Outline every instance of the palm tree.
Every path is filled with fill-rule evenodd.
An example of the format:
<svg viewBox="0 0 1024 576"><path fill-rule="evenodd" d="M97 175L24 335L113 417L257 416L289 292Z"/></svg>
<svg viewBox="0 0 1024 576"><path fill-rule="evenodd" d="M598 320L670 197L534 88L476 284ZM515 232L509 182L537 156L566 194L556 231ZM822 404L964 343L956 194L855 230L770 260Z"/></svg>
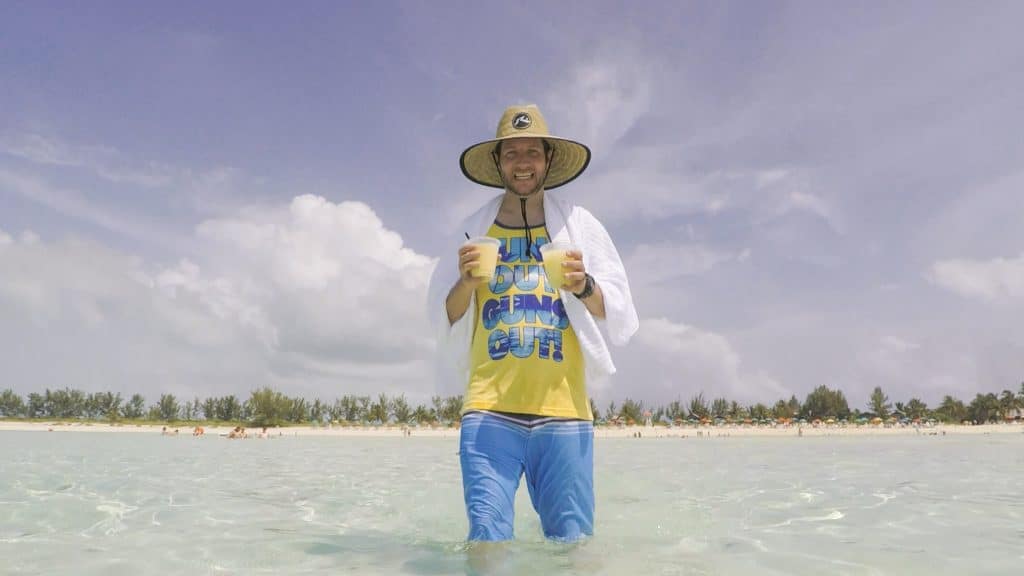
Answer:
<svg viewBox="0 0 1024 576"><path fill-rule="evenodd" d="M772 409L772 416L776 419L785 419L787 420L793 418L797 412L793 412L789 404L784 400L780 399L774 406Z"/></svg>
<svg viewBox="0 0 1024 576"><path fill-rule="evenodd" d="M878 417L884 419L889 415L890 406L888 397L884 394L879 386L876 386L871 395L868 405Z"/></svg>
<svg viewBox="0 0 1024 576"><path fill-rule="evenodd" d="M800 413L801 409L801 405L799 401L793 393L787 403L787 407L792 417L796 416Z"/></svg>
<svg viewBox="0 0 1024 576"><path fill-rule="evenodd" d="M463 404L463 395L445 398L443 411L439 416L443 422L454 422L459 419Z"/></svg>
<svg viewBox="0 0 1024 576"><path fill-rule="evenodd" d="M288 418L294 406L293 401L282 394L267 387L251 392L251 397L246 403L246 407L253 425L258 426L278 426Z"/></svg>
<svg viewBox="0 0 1024 576"><path fill-rule="evenodd" d="M611 401L605 413L605 419L609 421L613 421L618 417L619 413L617 409L615 401Z"/></svg>
<svg viewBox="0 0 1024 576"><path fill-rule="evenodd" d="M955 399L950 395L946 395L936 412L945 422L959 423L966 419L966 409L962 401Z"/></svg>
<svg viewBox="0 0 1024 576"><path fill-rule="evenodd" d="M730 406L728 412L728 417L734 421L739 421L744 419L747 415L747 410L736 401L734 400L730 402Z"/></svg>
<svg viewBox="0 0 1024 576"><path fill-rule="evenodd" d="M626 422L638 423L643 421L643 403L627 398L624 402L621 411L621 417L626 420Z"/></svg>
<svg viewBox="0 0 1024 576"><path fill-rule="evenodd" d="M173 421L178 419L180 408L175 396L170 394L165 394L161 396L159 403L155 406L159 419L166 421Z"/></svg>
<svg viewBox="0 0 1024 576"><path fill-rule="evenodd" d="M139 394L133 394L132 396L122 409L122 415L128 419L137 419L143 417L145 410L145 400L143 396ZM207 417L212 419L212 414Z"/></svg>
<svg viewBox="0 0 1024 576"><path fill-rule="evenodd" d="M996 395L992 393L984 394L978 393L975 398L967 408L969 418L975 422L980 423L985 423L997 417L1000 412L1000 403Z"/></svg>
<svg viewBox="0 0 1024 576"><path fill-rule="evenodd" d="M369 409L368 414L368 419L373 422L379 422L383 423L387 421L390 414L390 404L385 393L381 393L378 398L378 401L372 404Z"/></svg>
<svg viewBox="0 0 1024 576"><path fill-rule="evenodd" d="M219 398L215 401L215 412L217 420L229 422L232 421L237 421L241 419L242 406L234 395L231 395Z"/></svg>
<svg viewBox="0 0 1024 576"><path fill-rule="evenodd" d="M666 412L666 416L670 422L674 423L682 420L685 415L685 411L680 400L673 400L668 406Z"/></svg>
<svg viewBox="0 0 1024 576"><path fill-rule="evenodd" d="M371 398L368 396L361 396L356 398L357 408L357 419L361 421L371 419L370 414Z"/></svg>
<svg viewBox="0 0 1024 576"><path fill-rule="evenodd" d="M182 407L180 413L183 420L188 421L192 421L194 416L193 411L193 405L191 401L186 401Z"/></svg>
<svg viewBox="0 0 1024 576"><path fill-rule="evenodd" d="M44 411L47 417L66 418L80 418L85 416L86 406L86 396L83 391L67 388L53 391L46 389L44 395Z"/></svg>
<svg viewBox="0 0 1024 576"><path fill-rule="evenodd" d="M406 399L404 394L403 394L393 399L392 404L392 412L397 422L404 424L408 423L413 413Z"/></svg>
<svg viewBox="0 0 1024 576"><path fill-rule="evenodd" d="M906 407L908 417L912 419L919 419L924 418L927 414L927 405L918 398L911 398Z"/></svg>
<svg viewBox="0 0 1024 576"><path fill-rule="evenodd" d="M303 398L294 398L290 400L290 409L287 414L287 420L290 422L294 422L299 423L307 421L310 415L311 409L307 401Z"/></svg>
<svg viewBox="0 0 1024 576"><path fill-rule="evenodd" d="M1004 420L1013 418L1013 414L1016 410L1018 406L1018 402L1016 397L1011 390L1004 390L999 399L999 408L1000 414Z"/></svg>
<svg viewBox="0 0 1024 576"><path fill-rule="evenodd" d="M319 398L316 398L309 409L309 420L316 424L320 424L322 421L322 417L325 412L325 407Z"/></svg>
<svg viewBox="0 0 1024 576"><path fill-rule="evenodd" d="M0 417L18 417L23 415L25 411L25 406L20 396L16 394L10 389L6 389L0 396Z"/></svg>
<svg viewBox="0 0 1024 576"><path fill-rule="evenodd" d="M216 399L212 397L208 397L202 402L201 407L202 415L205 420L215 420L217 417L216 411L217 407Z"/></svg>
<svg viewBox="0 0 1024 576"><path fill-rule="evenodd" d="M758 403L749 408L749 413L751 418L755 420L764 420L769 418L771 414L769 408L762 403Z"/></svg>
<svg viewBox="0 0 1024 576"><path fill-rule="evenodd" d="M433 422L435 419L431 412L431 410L422 405L418 405L412 415L412 419L416 422L421 424Z"/></svg>
<svg viewBox="0 0 1024 576"><path fill-rule="evenodd" d="M708 406L702 392L692 398L689 404L688 410L690 417L698 419L706 419L710 414Z"/></svg>
<svg viewBox="0 0 1024 576"><path fill-rule="evenodd" d="M444 399L440 396L434 396L431 397L432 408L435 420L440 419L442 413L444 408Z"/></svg>
<svg viewBox="0 0 1024 576"><path fill-rule="evenodd" d="M652 413L652 423L657 424L663 422L666 418L666 411L664 407L659 407Z"/></svg>
<svg viewBox="0 0 1024 576"><path fill-rule="evenodd" d="M111 421L118 420L121 409L121 405L123 401L122 397L120 393L114 394L107 392L100 396L100 414L107 419Z"/></svg>
<svg viewBox="0 0 1024 576"><path fill-rule="evenodd" d="M729 405L729 401L724 398L716 398L711 405L711 414L716 418L724 419L728 415Z"/></svg>
<svg viewBox="0 0 1024 576"><path fill-rule="evenodd" d="M29 418L37 418L45 416L45 397L38 393L30 393L27 398L26 415Z"/></svg>

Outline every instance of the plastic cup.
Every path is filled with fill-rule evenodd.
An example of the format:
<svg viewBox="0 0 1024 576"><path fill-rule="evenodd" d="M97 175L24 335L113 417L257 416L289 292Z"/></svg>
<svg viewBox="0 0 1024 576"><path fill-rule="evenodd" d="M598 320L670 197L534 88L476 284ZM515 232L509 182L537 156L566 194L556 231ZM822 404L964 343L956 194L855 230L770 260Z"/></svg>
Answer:
<svg viewBox="0 0 1024 576"><path fill-rule="evenodd" d="M550 286L557 290L562 288L565 282L564 271L562 265L566 258L566 252L576 250L575 246L568 242L557 241L545 244L540 247L545 273Z"/></svg>
<svg viewBox="0 0 1024 576"><path fill-rule="evenodd" d="M501 243L498 239L489 237L476 237L468 240L465 244L475 246L479 254L478 267L471 271L471 275L477 278L482 278L489 279L493 277L498 257L498 250Z"/></svg>

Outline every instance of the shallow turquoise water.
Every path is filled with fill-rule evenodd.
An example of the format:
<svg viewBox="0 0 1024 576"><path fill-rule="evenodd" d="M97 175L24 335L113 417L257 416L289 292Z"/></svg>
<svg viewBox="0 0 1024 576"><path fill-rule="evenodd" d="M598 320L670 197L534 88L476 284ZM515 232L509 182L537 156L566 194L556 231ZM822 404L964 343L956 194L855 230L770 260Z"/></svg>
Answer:
<svg viewBox="0 0 1024 576"><path fill-rule="evenodd" d="M0 574L155 574L464 574L466 567L465 522L455 439L286 437L232 442L223 438L117 433L2 432L0 446ZM1006 574L1018 571L1024 561L1024 435L778 438L596 439L597 536L581 547L544 542L524 486L517 501L516 536L497 572L505 574Z"/></svg>

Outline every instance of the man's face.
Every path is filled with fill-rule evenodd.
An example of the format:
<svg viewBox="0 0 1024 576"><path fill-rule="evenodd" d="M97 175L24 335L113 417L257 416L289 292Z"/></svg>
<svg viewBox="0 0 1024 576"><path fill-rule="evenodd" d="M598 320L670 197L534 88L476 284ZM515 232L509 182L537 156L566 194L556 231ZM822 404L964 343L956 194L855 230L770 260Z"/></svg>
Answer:
<svg viewBox="0 0 1024 576"><path fill-rule="evenodd" d="M500 146L499 163L506 189L519 196L525 197L533 194L541 189L548 170L548 159L545 154L543 143L540 138L517 138L504 141Z"/></svg>

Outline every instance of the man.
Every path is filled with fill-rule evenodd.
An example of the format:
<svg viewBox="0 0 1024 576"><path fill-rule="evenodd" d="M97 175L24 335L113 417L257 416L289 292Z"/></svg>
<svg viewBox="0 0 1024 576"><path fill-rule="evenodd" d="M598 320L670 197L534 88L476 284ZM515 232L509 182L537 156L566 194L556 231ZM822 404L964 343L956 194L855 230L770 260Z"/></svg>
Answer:
<svg viewBox="0 0 1024 576"><path fill-rule="evenodd" d="M546 537L570 542L593 534L593 419L586 387L615 371L599 321L614 344L626 344L639 325L621 260L604 227L590 213L553 195L550 190L574 180L588 165L591 151L580 143L551 135L536 105L508 107L498 125L496 137L468 148L459 159L463 173L473 182L503 190L458 228L461 235L492 236L500 241L498 264L493 277L481 280L472 274L479 264L480 252L471 244L452 249L453 261L440 261L431 280L429 311L437 329L441 355L455 374L448 376L465 389L460 438L460 456L470 541L499 541L513 539L514 497L523 473ZM567 241L577 248L566 254L563 286L551 286L544 271L540 247L551 241Z"/></svg>

